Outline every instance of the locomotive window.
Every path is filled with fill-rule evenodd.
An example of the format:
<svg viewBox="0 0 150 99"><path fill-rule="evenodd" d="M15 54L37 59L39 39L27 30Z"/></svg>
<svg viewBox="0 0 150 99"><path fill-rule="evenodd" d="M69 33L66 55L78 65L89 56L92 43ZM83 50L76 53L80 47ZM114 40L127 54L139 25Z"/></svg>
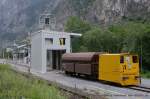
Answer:
<svg viewBox="0 0 150 99"><path fill-rule="evenodd" d="M138 57L136 56L132 56L133 63L137 63L138 61Z"/></svg>
<svg viewBox="0 0 150 99"><path fill-rule="evenodd" d="M120 56L120 63L124 63L124 56Z"/></svg>

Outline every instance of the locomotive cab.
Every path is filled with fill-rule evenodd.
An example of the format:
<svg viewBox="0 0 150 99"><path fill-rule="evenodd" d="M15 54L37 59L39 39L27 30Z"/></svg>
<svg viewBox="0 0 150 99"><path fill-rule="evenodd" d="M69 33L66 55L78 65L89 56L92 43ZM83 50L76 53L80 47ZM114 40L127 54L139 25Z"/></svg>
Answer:
<svg viewBox="0 0 150 99"><path fill-rule="evenodd" d="M123 86L134 85L138 85L140 84L139 67L139 62L138 57L137 55L125 54L103 54L99 56L99 80L103 80L116 83L121 84Z"/></svg>
<svg viewBox="0 0 150 99"><path fill-rule="evenodd" d="M121 55L120 58L120 64L122 68L121 72L122 70L122 79L121 84L124 85L139 85L140 83L139 68L139 63L138 56L136 55L130 55L126 54L128 55Z"/></svg>

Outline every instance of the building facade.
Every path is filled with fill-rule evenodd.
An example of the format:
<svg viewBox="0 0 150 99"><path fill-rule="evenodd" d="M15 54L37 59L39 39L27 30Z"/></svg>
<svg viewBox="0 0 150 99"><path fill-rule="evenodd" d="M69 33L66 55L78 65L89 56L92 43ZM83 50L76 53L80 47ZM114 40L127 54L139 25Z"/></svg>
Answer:
<svg viewBox="0 0 150 99"><path fill-rule="evenodd" d="M32 34L31 47L31 70L38 71L44 73L47 71L55 69L61 69L61 55L64 53L70 53L71 48L70 46L70 42L71 34L63 32L49 31L48 31L43 30L39 31L33 35Z"/></svg>
<svg viewBox="0 0 150 99"><path fill-rule="evenodd" d="M53 15L49 14L41 14L40 19L39 17L39 22L40 30L34 33L32 33L31 38L31 71L39 72L44 73L46 73L48 71L55 70L53 69L61 70L61 58L62 54L66 53L70 53L71 51L71 38L73 37L77 37L81 36L81 34L71 33L62 32L54 31L55 27L55 22L56 24L55 17Z"/></svg>

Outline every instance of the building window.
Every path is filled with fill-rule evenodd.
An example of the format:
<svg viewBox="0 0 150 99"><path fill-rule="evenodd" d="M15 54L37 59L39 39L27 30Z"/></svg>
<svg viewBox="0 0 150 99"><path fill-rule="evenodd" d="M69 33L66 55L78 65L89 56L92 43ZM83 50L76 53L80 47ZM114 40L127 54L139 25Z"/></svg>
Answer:
<svg viewBox="0 0 150 99"><path fill-rule="evenodd" d="M47 45L52 45L53 43L53 38L46 38L45 40Z"/></svg>
<svg viewBox="0 0 150 99"><path fill-rule="evenodd" d="M59 41L60 41L60 45L65 45L66 43L66 38L60 38Z"/></svg>
<svg viewBox="0 0 150 99"><path fill-rule="evenodd" d="M45 24L49 25L50 23L50 19L49 18L45 18Z"/></svg>

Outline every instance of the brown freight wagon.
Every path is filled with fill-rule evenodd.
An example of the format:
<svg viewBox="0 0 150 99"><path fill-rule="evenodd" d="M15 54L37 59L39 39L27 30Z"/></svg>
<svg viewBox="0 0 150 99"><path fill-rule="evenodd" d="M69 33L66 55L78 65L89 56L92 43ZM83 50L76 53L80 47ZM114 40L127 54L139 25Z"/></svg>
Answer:
<svg viewBox="0 0 150 99"><path fill-rule="evenodd" d="M98 76L98 68L99 54L100 54L102 53L94 52L90 52L86 53L67 53L62 56L62 65L63 69L66 73L67 74L75 74L82 75L91 76L93 78L97 78Z"/></svg>

